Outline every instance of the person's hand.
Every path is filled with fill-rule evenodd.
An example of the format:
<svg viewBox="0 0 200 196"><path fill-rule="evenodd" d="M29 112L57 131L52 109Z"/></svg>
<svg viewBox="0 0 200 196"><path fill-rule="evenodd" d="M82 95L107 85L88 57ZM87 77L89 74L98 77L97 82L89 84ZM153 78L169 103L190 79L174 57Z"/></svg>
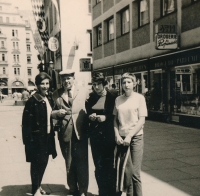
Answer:
<svg viewBox="0 0 200 196"><path fill-rule="evenodd" d="M89 118L91 121L95 121L96 119L96 113L92 113L94 114L89 115Z"/></svg>
<svg viewBox="0 0 200 196"><path fill-rule="evenodd" d="M120 135L116 135L115 138L116 143L119 145L123 144L124 142L124 141Z"/></svg>
<svg viewBox="0 0 200 196"><path fill-rule="evenodd" d="M60 117L64 117L67 113L67 111L63 109L59 109L57 114L59 118Z"/></svg>
<svg viewBox="0 0 200 196"><path fill-rule="evenodd" d="M95 118L97 118L98 122L104 122L106 120L106 116L104 115L99 115Z"/></svg>
<svg viewBox="0 0 200 196"><path fill-rule="evenodd" d="M129 146L131 141L131 136L129 135L127 135L125 139L124 140L123 146L124 145L125 146Z"/></svg>

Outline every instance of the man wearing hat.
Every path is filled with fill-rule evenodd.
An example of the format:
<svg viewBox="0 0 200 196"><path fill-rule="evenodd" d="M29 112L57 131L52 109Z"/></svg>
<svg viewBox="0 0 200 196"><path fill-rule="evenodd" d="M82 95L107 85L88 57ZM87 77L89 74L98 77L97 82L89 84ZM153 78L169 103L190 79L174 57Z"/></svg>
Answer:
<svg viewBox="0 0 200 196"><path fill-rule="evenodd" d="M53 93L53 97L55 104L55 108L52 114L54 118L58 120L57 124L59 124L58 137L61 149L62 154L65 160L66 166L67 177L67 181L70 191L70 195L77 196L86 196L87 194L89 180L88 163L88 139L87 135L88 127L88 119L86 114L85 105L85 101L88 95L87 89L83 87L77 87L75 80L75 73L69 70L64 70L59 73L61 80L62 84L62 88L58 89Z"/></svg>

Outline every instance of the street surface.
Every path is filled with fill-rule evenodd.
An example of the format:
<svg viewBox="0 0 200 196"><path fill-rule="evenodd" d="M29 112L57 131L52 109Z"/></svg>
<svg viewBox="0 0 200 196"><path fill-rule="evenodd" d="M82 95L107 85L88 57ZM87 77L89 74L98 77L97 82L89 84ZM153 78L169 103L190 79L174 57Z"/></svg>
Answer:
<svg viewBox="0 0 200 196"><path fill-rule="evenodd" d="M144 156L142 170L143 191L145 196L186 196L190 195L195 196L200 196L200 130L176 125L150 121L147 121L144 129ZM8 98L2 103L0 103L0 184L0 196L24 196L31 195L30 164L25 161L24 147L22 143L21 132L21 121L23 106L13 106L14 100ZM56 159L50 158L42 183L44 189L51 192L51 195L58 195L63 196L67 194L67 189L64 159L61 154L57 138L56 143L58 155ZM90 177L88 194L89 196L98 195L97 185L94 176L94 166L89 147L89 157Z"/></svg>

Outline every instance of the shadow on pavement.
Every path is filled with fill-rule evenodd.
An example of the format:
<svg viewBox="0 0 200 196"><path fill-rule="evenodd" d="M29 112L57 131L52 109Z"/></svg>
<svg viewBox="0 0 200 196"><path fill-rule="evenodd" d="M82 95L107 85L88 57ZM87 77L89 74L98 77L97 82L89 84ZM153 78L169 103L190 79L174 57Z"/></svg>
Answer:
<svg viewBox="0 0 200 196"><path fill-rule="evenodd" d="M3 196L9 196L13 195L16 196L25 196L32 195L31 190L31 185L11 185L9 186L3 186L1 192L0 190L0 195ZM43 189L46 191L50 192L52 196L54 195L65 196L68 194L69 194L69 189L68 191L65 187L65 185L57 184L42 184ZM88 193L88 196L93 196L93 194L92 193Z"/></svg>

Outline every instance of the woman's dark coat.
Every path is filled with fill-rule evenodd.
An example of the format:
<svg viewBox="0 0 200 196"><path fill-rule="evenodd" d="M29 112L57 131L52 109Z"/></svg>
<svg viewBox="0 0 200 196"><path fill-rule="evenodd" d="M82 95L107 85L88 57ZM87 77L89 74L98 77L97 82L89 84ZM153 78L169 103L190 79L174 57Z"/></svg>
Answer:
<svg viewBox="0 0 200 196"><path fill-rule="evenodd" d="M49 136L47 133L47 109L46 102L42 99L41 95L36 92L32 97L30 97L26 104L23 112L22 121L22 135L23 143L25 146L26 161L28 162L32 162L34 160L41 159L41 157L45 154L51 154L54 159L57 155L55 146L55 142L54 138L55 134L53 130L53 123L51 118L51 130ZM53 101L51 97L51 94L49 94L48 99L51 106L53 106Z"/></svg>

